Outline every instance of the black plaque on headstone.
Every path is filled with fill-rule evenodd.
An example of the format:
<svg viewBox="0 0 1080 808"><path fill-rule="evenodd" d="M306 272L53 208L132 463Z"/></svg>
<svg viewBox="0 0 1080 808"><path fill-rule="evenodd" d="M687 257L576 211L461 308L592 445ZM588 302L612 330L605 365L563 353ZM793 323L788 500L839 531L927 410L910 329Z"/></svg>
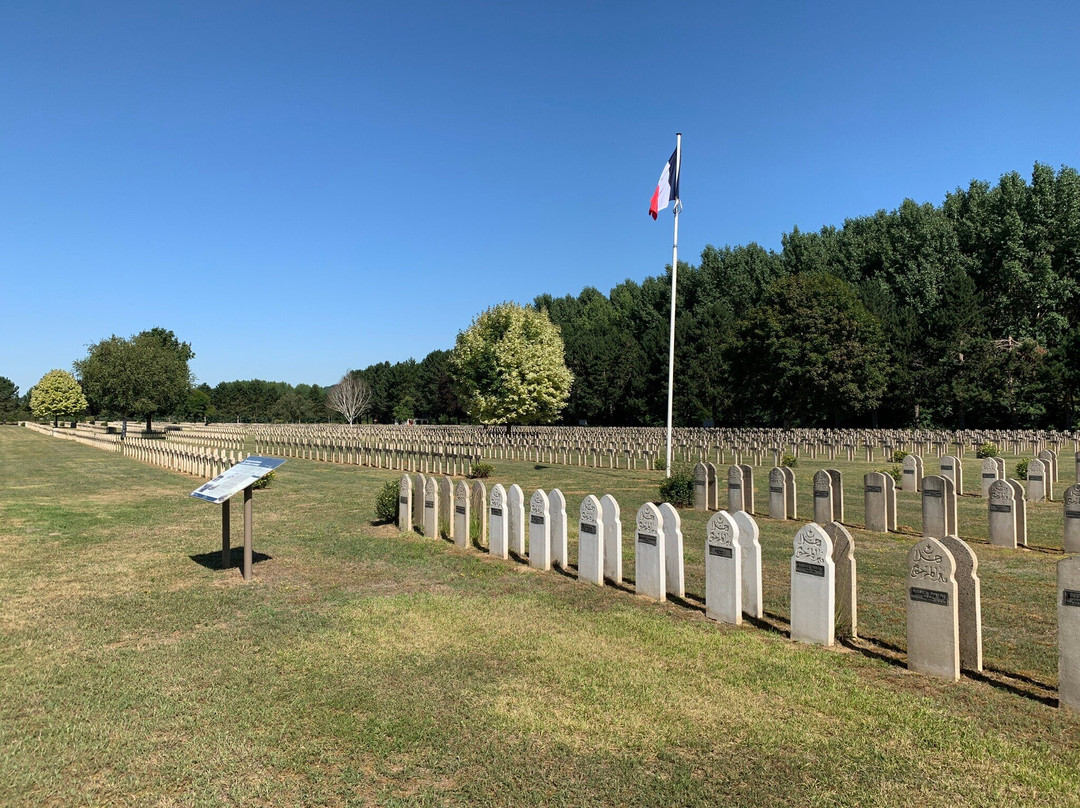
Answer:
<svg viewBox="0 0 1080 808"><path fill-rule="evenodd" d="M831 491L827 490L820 491L814 491L814 498L827 498L831 495Z"/></svg>
<svg viewBox="0 0 1080 808"><path fill-rule="evenodd" d="M953 470L953 466L951 465L945 466L947 465L942 465L939 469L943 472L947 472L945 471L952 472Z"/></svg>
<svg viewBox="0 0 1080 808"><path fill-rule="evenodd" d="M544 524L544 518L542 515L530 514L530 523L533 524L540 524L540 525Z"/></svg>
<svg viewBox="0 0 1080 808"><path fill-rule="evenodd" d="M1043 482L1043 475L1029 475L1027 479L1031 481Z"/></svg>
<svg viewBox="0 0 1080 808"><path fill-rule="evenodd" d="M1002 504L990 503L990 512L1011 513L1011 505L1006 504Z"/></svg>
<svg viewBox="0 0 1080 808"><path fill-rule="evenodd" d="M996 474L990 473L985 473L981 475L983 479L989 479L994 480L998 479Z"/></svg>
<svg viewBox="0 0 1080 808"><path fill-rule="evenodd" d="M454 507L457 514L465 515L466 510L464 505L458 505Z"/></svg>
<svg viewBox="0 0 1080 808"><path fill-rule="evenodd" d="M737 490L741 488L741 484L737 483L730 483L729 481L728 488L730 490Z"/></svg>
<svg viewBox="0 0 1080 808"><path fill-rule="evenodd" d="M796 561L795 570L798 573L810 575L825 578L825 566L806 562Z"/></svg>
<svg viewBox="0 0 1080 808"><path fill-rule="evenodd" d="M492 516L502 517L503 513L502 508L497 507L493 507L489 510Z"/></svg>
<svg viewBox="0 0 1080 808"><path fill-rule="evenodd" d="M904 471L903 469L903 474L908 475L906 474L911 474L911 475L915 474L915 470L913 469L905 469Z"/></svg>
<svg viewBox="0 0 1080 808"><path fill-rule="evenodd" d="M727 558L733 558L733 549L731 548L713 545L709 545L709 555L711 556Z"/></svg>
<svg viewBox="0 0 1080 808"><path fill-rule="evenodd" d="M655 535L637 533L637 542L639 543L651 546L657 546L657 536Z"/></svg>
<svg viewBox="0 0 1080 808"><path fill-rule="evenodd" d="M926 589L913 586L910 590L910 600L914 601L923 602L935 605L940 605L947 606L949 602L948 596L948 592Z"/></svg>
<svg viewBox="0 0 1080 808"><path fill-rule="evenodd" d="M1067 606L1080 606L1080 591L1064 589L1063 594L1062 605Z"/></svg>
<svg viewBox="0 0 1080 808"><path fill-rule="evenodd" d="M580 528L580 532L595 535L597 532L597 527L595 524L587 523L581 523Z"/></svg>
<svg viewBox="0 0 1080 808"><path fill-rule="evenodd" d="M434 501L430 500L425 500L425 508L434 509L435 505Z"/></svg>
<svg viewBox="0 0 1080 808"><path fill-rule="evenodd" d="M882 493L882 486L872 485L866 485L865 489L867 493Z"/></svg>
<svg viewBox="0 0 1080 808"><path fill-rule="evenodd" d="M407 496L402 496L400 497L399 498L399 503L402 504L408 504L409 500Z"/></svg>
<svg viewBox="0 0 1080 808"><path fill-rule="evenodd" d="M1074 519L1080 519L1080 511L1072 510L1065 510L1065 518Z"/></svg>
<svg viewBox="0 0 1080 808"><path fill-rule="evenodd" d="M770 493L784 493L783 487L775 486L770 486Z"/></svg>
<svg viewBox="0 0 1080 808"><path fill-rule="evenodd" d="M939 489L924 489L923 494L928 497L935 498L943 498L943 491Z"/></svg>

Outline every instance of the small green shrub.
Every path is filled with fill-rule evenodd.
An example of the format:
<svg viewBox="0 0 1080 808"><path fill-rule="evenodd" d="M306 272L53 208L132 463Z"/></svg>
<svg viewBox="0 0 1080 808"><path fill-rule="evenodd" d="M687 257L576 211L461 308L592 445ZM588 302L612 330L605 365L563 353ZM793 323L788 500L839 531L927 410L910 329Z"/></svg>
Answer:
<svg viewBox="0 0 1080 808"><path fill-rule="evenodd" d="M1027 480L1029 461L1028 459L1022 459L1017 463L1015 471L1016 479L1021 480Z"/></svg>
<svg viewBox="0 0 1080 808"><path fill-rule="evenodd" d="M894 450L892 457L892 463L902 463L905 457L911 453L903 450Z"/></svg>
<svg viewBox="0 0 1080 808"><path fill-rule="evenodd" d="M780 466L794 468L798 466L798 459L793 453L784 453L781 458Z"/></svg>
<svg viewBox="0 0 1080 808"><path fill-rule="evenodd" d="M988 442L979 446L976 451L976 457L980 459L991 458L995 458L999 456L999 450L995 443Z"/></svg>
<svg viewBox="0 0 1080 808"><path fill-rule="evenodd" d="M396 520L398 513L398 503L399 481L391 480L386 482L376 497L375 508L377 519L382 522L390 522Z"/></svg>
<svg viewBox="0 0 1080 808"><path fill-rule="evenodd" d="M654 470L666 471L667 465L666 456L658 456L654 464Z"/></svg>
<svg viewBox="0 0 1080 808"><path fill-rule="evenodd" d="M270 471L256 482L252 484L252 489L264 489L269 487L275 480L275 471Z"/></svg>
<svg viewBox="0 0 1080 808"><path fill-rule="evenodd" d="M468 476L475 479L482 478L488 478L493 472L493 465L489 463L478 462L473 464L469 473Z"/></svg>
<svg viewBox="0 0 1080 808"><path fill-rule="evenodd" d="M693 502L693 477L691 471L684 469L678 469L659 484L659 494L661 501L667 502L677 507L690 507Z"/></svg>
<svg viewBox="0 0 1080 808"><path fill-rule="evenodd" d="M903 478L903 473L902 466L898 464L894 464L891 468L885 469L877 469L881 473L891 475L894 479L897 485L902 484Z"/></svg>

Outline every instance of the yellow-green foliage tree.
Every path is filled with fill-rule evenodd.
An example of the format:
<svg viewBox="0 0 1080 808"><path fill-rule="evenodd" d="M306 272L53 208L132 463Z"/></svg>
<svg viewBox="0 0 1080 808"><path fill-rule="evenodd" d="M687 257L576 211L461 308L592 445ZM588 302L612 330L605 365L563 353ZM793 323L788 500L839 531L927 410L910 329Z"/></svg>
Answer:
<svg viewBox="0 0 1080 808"><path fill-rule="evenodd" d="M486 424L522 424L549 423L557 419L568 400L573 376L565 364L563 341L559 329L551 323L546 312L509 303L503 303L481 313L467 330L459 333L450 361L454 383L465 410L473 419Z"/></svg>
<svg viewBox="0 0 1080 808"><path fill-rule="evenodd" d="M30 401L31 411L36 418L52 418L55 427L59 418L78 415L87 409L88 404L81 387L73 375L65 371L59 369L48 371L31 390Z"/></svg>

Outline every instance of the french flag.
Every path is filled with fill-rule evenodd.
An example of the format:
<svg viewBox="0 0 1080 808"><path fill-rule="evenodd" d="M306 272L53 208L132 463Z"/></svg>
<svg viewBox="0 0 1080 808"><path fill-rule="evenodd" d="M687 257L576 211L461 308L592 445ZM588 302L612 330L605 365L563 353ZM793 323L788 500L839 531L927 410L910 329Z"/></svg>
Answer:
<svg viewBox="0 0 1080 808"><path fill-rule="evenodd" d="M656 221L659 211L666 209L669 203L673 201L678 205L679 199L679 159L678 149L675 150L665 165L656 188L651 199L649 212L652 218Z"/></svg>

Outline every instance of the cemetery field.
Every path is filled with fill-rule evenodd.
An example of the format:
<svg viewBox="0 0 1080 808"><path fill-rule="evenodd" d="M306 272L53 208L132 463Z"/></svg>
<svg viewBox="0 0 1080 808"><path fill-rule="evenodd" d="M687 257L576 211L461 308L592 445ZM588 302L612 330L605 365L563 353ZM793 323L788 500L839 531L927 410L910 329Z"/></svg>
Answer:
<svg viewBox="0 0 1080 808"><path fill-rule="evenodd" d="M986 500L972 496L959 499L959 531L977 553L981 578L986 674L951 684L906 671L905 560L922 524L919 494L898 492L898 534L869 533L852 526L859 577L859 639L829 650L787 640L789 559L795 530L812 514L812 474L826 465L844 472L846 523L862 524L862 473L892 465L803 459L795 470L801 520L780 522L758 517L764 553L764 621L723 627L703 617L705 512L682 511L688 597L661 605L633 595L633 542L625 541L625 586L591 587L560 571L546 572L373 522L375 494L395 472L290 459L270 488L254 493L255 579L245 584L236 569L220 570L220 509L187 496L202 480L14 427L0 427L0 804L7 805L744 805L1080 805L1080 716L1057 708L1055 563L1062 559L1062 504L1028 504L1029 550L1004 550L986 544ZM626 536L640 504L655 500L662 472L595 469L496 460L492 482L562 490L567 498L571 562L576 560L577 509L584 495L610 493L620 501ZM767 511L768 466L754 469L758 512ZM979 485L979 460L967 458L965 491ZM242 543L240 508L233 504L233 547Z"/></svg>

